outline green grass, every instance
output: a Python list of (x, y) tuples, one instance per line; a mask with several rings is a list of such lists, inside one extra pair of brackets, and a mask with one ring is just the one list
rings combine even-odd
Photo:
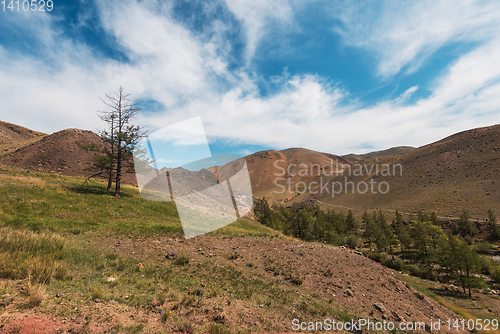
[[(115, 198), (105, 190), (106, 183), (99, 180), (91, 180), (88, 185), (83, 185), (84, 178), (80, 177), (31, 173), (25, 173), (11, 170), (8, 174), (0, 174), (0, 226), (8, 226), (35, 231), (49, 231), (61, 233), (79, 234), (90, 231), (150, 234), (166, 234), (174, 236), (183, 236), (182, 226), (175, 205), (171, 202), (158, 202), (146, 200), (141, 197), (137, 188), (129, 185), (122, 186), (121, 198)], [(282, 234), (258, 223), (241, 219), (212, 233), (233, 236), (249, 235), (257, 237), (283, 238)]]
[(130, 186), (123, 186), (121, 198), (115, 198), (105, 191), (105, 183), (100, 181), (92, 181), (88, 186), (82, 186), (84, 178), (78, 177), (39, 175), (29, 176), (18, 173), (14, 173), (18, 175), (10, 175), (0, 174), (0, 207), (1, 221), (4, 225), (36, 231), (41, 230), (78, 234), (88, 231), (113, 231), (117, 232), (166, 233), (181, 235), (182, 229), (174, 203), (167, 202), (156, 202), (144, 200), (140, 195), (137, 188)]

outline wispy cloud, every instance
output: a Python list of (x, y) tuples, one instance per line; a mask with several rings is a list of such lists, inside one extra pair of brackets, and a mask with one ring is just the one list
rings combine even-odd
[(293, 10), (289, 0), (277, 0), (273, 1), (263, 0), (225, 0), (228, 7), (243, 24), (245, 28), (246, 42), (246, 55), (247, 61), (251, 60), (264, 36), (274, 34), (278, 31), (280, 26), (285, 26), (289, 29), (292, 29), (293, 23)]
[(378, 62), (377, 73), (381, 76), (386, 77), (394, 75), (404, 69), (408, 72), (416, 71), (426, 60), (440, 48), (452, 42), (484, 42), (497, 37), (500, 30), (500, 3), (496, 1), (470, 1), (466, 0), (450, 1), (443, 0), (439, 1), (430, 0), (422, 1), (404, 1), (391, 0), (387, 1), (376, 1), (368, 3), (364, 1), (333, 2), (331, 14), (341, 20), (343, 24), (342, 28), (335, 27), (334, 31), (340, 34), (347, 45), (363, 48), (375, 54)]

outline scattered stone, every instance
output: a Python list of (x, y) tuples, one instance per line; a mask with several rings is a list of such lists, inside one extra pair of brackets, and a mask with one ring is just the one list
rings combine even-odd
[(352, 290), (348, 289), (344, 291), (345, 295), (351, 297), (349, 296), (353, 296), (353, 294)]
[(374, 303), (373, 306), (379, 311), (383, 313), (385, 313), (387, 310), (383, 304), (379, 303)]
[(405, 320), (401, 315), (400, 316), (397, 312), (393, 311), (392, 314), (397, 321), (400, 322), (406, 322), (406, 318)]
[(139, 262), (140, 263), (136, 264), (136, 268), (140, 270), (140, 269), (144, 269), (144, 268), (143, 264)]
[(358, 255), (364, 256), (363, 253), (362, 253), (358, 251), (353, 252)]
[(116, 279), (113, 277), (108, 277), (107, 280), (108, 283), (114, 282)]
[(170, 250), (172, 251), (169, 251), (165, 257), (168, 259), (174, 259), (178, 257), (178, 253), (174, 250)]
[(98, 299), (95, 299), (94, 301), (95, 303), (99, 303), (102, 302)]
[(424, 295), (422, 293), (418, 292), (415, 293), (415, 294), (417, 297), (418, 298), (422, 300), (424, 299)]

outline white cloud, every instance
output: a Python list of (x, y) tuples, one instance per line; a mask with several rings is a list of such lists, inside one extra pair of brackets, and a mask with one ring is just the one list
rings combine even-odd
[(500, 30), (500, 3), (496, 1), (475, 1), (461, 0), (453, 1), (441, 0), (411, 1), (405, 2), (394, 0), (380, 2), (376, 1), (369, 4), (363, 1), (352, 2), (334, 3), (331, 14), (343, 21), (344, 28), (334, 30), (343, 37), (343, 41), (348, 45), (364, 48), (374, 53), (378, 62), (377, 73), (384, 77), (392, 76), (400, 71), (406, 66), (409, 73), (418, 69), (426, 59), (440, 48), (447, 44), (458, 41), (483, 42), (497, 37)]

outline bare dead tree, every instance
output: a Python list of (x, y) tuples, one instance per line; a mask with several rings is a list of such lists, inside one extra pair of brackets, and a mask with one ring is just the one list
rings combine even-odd
[(139, 140), (147, 133), (141, 127), (132, 125), (131, 122), (140, 110), (135, 103), (131, 103), (130, 95), (125, 93), (123, 88), (120, 86), (117, 93), (113, 95), (106, 94), (106, 99), (100, 99), (109, 109), (105, 111), (99, 111), (100, 118), (108, 124), (108, 130), (101, 131), (101, 136), (109, 146), (104, 149), (105, 156), (101, 157), (99, 167), (106, 172), (108, 180), (108, 191), (111, 191), (114, 176), (115, 186), (115, 197), (120, 197), (121, 181), (124, 172), (133, 172), (133, 166), (132, 162), (133, 150)]

